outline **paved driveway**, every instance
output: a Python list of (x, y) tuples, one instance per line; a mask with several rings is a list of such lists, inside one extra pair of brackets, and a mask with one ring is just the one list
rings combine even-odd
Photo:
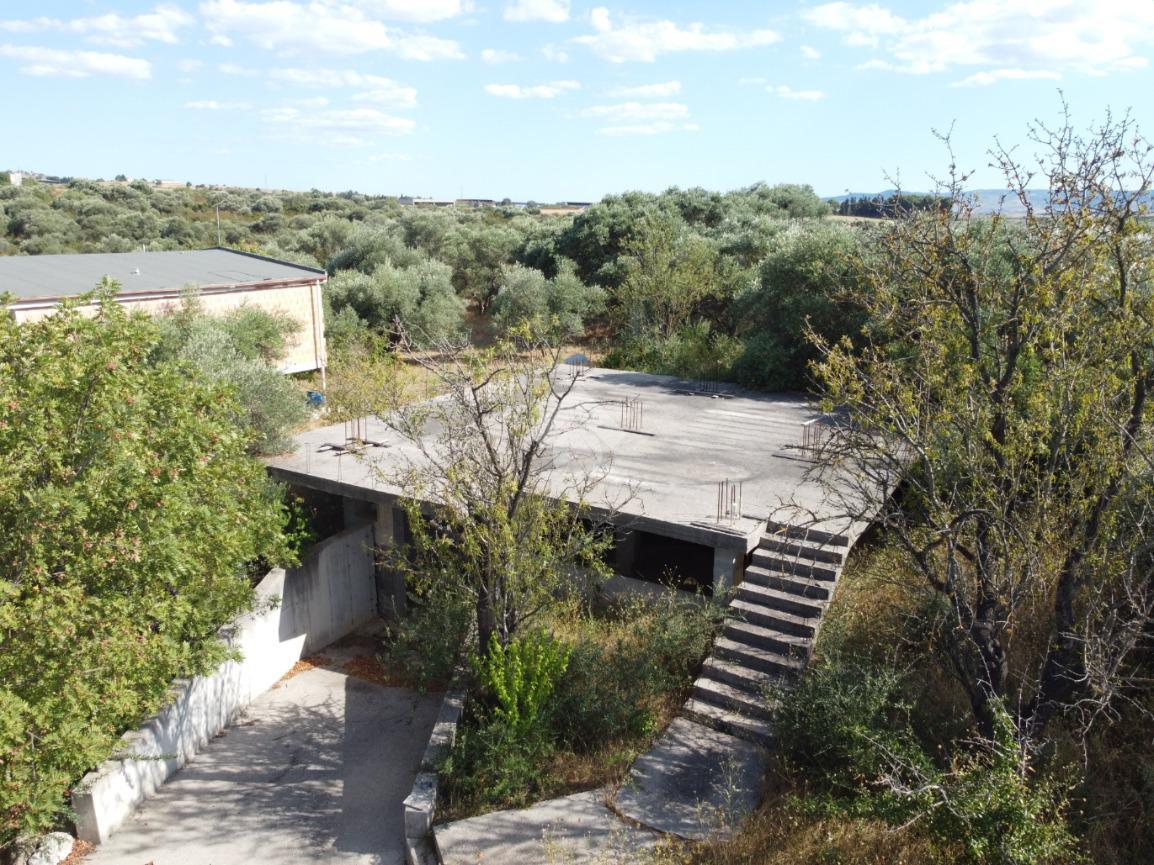
[(401, 865), (404, 861), (402, 802), (408, 793), (439, 708), (440, 695), (422, 695), (406, 689), (386, 687), (330, 669), (312, 668), (285, 681), (256, 701), (235, 724), (214, 740), (85, 861), (89, 865), (235, 865), (317, 862)]

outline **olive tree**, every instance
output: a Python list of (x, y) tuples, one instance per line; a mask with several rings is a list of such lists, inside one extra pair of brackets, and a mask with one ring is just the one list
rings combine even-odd
[[(1025, 218), (980, 217), (964, 189), (965, 176), (954, 170), (942, 191), (955, 205), (947, 209), (908, 213), (888, 224), (857, 299), (870, 318), (862, 346), (823, 342), (824, 357), (815, 368), (828, 404), (848, 408), (853, 422), (839, 427), (824, 447), (825, 462), (846, 462), (867, 487), (900, 472), (903, 486), (878, 516), (884, 532), (923, 583), (932, 620), (926, 634), (967, 697), (981, 729), (990, 737), (1003, 706), (1013, 712), (1023, 739), (1038, 738), (1058, 715), (1083, 732), (1139, 686), (1138, 650), (1150, 633), (1154, 601), (1152, 419), (1154, 304), (1151, 234), (1143, 218), (1154, 166), (1150, 147), (1129, 120), (1108, 118), (1083, 136), (1066, 120), (1060, 127), (1034, 126), (1031, 134), (1042, 155), (1033, 169), (1001, 147), (992, 154)], [(1044, 205), (1030, 193), (1038, 182), (1048, 189)]]

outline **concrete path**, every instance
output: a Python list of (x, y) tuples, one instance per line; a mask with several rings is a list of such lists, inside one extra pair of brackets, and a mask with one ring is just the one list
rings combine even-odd
[(605, 804), (607, 790), (594, 790), (543, 802), (526, 809), (500, 811), (435, 827), (434, 834), (444, 865), (595, 865), (622, 865), (645, 860), (639, 853), (656, 845), (661, 838), (658, 833), (628, 825), (616, 817)]
[(86, 860), (86, 865), (277, 865), (310, 862), (404, 865), (403, 801), (409, 791), (439, 707), (440, 694), (422, 696), (406, 689), (388, 688), (334, 670), (313, 668), (288, 679), (256, 700), (240, 719), (176, 775), (103, 845)]
[(654, 747), (635, 761), (629, 777), (613, 799), (613, 807), (621, 815), (646, 827), (683, 838), (697, 840), (734, 834), (743, 818), (760, 803), (769, 754), (760, 746), (683, 718), (675, 718)]

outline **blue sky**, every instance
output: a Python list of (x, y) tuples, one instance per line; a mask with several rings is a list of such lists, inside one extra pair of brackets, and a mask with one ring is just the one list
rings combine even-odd
[(949, 160), (931, 130), (952, 128), (959, 167), (974, 171), (974, 187), (1001, 186), (985, 155), (996, 135), (1006, 144), (1023, 143), (1027, 120), (1057, 120), (1062, 90), (1079, 126), (1130, 109), (1148, 135), (1154, 136), (1154, 0), (969, 0), (965, 2), (688, 2), (541, 0), (61, 0), (8, 2), (0, 3), (0, 83), (7, 95), (6, 132), (0, 139), (0, 167), (93, 177), (128, 176), (294, 189), (357, 190), (376, 193), (552, 200), (590, 200), (629, 189), (658, 191), (672, 185), (729, 189), (760, 181), (809, 183), (822, 195), (887, 188), (896, 173), (906, 189), (927, 189)]

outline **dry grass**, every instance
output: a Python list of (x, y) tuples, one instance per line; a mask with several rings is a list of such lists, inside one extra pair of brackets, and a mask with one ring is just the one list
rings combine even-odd
[(95, 850), (95, 846), (88, 842), (81, 840), (76, 840), (73, 845), (72, 849), (67, 857), (61, 861), (60, 865), (79, 865), (89, 855)]

